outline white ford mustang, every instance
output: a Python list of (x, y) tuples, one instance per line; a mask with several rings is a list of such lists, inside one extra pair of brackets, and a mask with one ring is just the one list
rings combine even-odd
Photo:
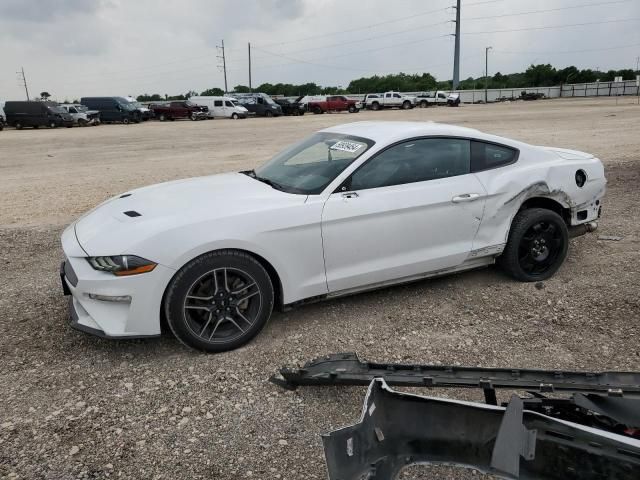
[(571, 150), (534, 146), (470, 129), (434, 123), (358, 122), (325, 129), (286, 149), (257, 170), (175, 181), (137, 189), (106, 201), (67, 228), (61, 238), (66, 258), (61, 270), (65, 292), (71, 295), (70, 307), (73, 327), (109, 338), (154, 336), (160, 334), (163, 315), (176, 337), (187, 345), (207, 351), (231, 350), (247, 342), (264, 327), (274, 308), (287, 308), (311, 301), (488, 265), (497, 261), (508, 274), (521, 281), (542, 281), (555, 273), (566, 258), (569, 237), (596, 229), (606, 182), (602, 163), (589, 154)]

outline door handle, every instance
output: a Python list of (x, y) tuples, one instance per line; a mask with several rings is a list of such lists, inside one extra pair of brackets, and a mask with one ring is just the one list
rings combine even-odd
[(480, 197), (480, 194), (476, 193), (466, 193), (468, 194), (463, 194), (458, 196), (454, 196), (452, 199), (453, 204), (454, 203), (458, 203), (474, 201)]
[(345, 192), (341, 194), (342, 198), (347, 199), (351, 198), (355, 198), (359, 197), (358, 193), (356, 192)]

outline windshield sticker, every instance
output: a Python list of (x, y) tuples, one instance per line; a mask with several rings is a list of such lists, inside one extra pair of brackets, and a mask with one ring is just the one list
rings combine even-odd
[(365, 145), (363, 144), (350, 141), (342, 140), (334, 144), (329, 148), (332, 150), (344, 151), (350, 153), (355, 153)]

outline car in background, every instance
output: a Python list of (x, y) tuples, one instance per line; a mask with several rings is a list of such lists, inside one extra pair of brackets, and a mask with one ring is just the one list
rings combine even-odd
[(287, 98), (279, 98), (274, 100), (282, 109), (283, 115), (288, 116), (292, 115), (297, 116), (304, 115), (306, 110), (306, 106), (296, 100), (294, 100)]
[(96, 110), (89, 110), (86, 106), (79, 104), (62, 104), (59, 106), (72, 116), (76, 125), (84, 127), (85, 126), (94, 126), (100, 124), (100, 112)]
[(80, 103), (91, 110), (96, 110), (100, 112), (100, 118), (102, 123), (112, 123), (116, 122), (126, 124), (141, 122), (141, 114), (125, 97), (82, 97)]
[(327, 112), (334, 112), (347, 111), (350, 113), (357, 113), (360, 109), (361, 104), (357, 101), (340, 95), (338, 96), (328, 96), (323, 100), (319, 100), (309, 101), (307, 104), (307, 109), (315, 114), (321, 114)]
[(146, 121), (152, 119), (154, 116), (152, 111), (147, 107), (143, 105), (134, 98), (130, 96), (126, 96), (128, 97), (124, 97), (136, 110), (140, 115), (141, 121)]
[(203, 120), (208, 118), (208, 108), (205, 106), (201, 106), (188, 100), (183, 100), (179, 101), (172, 101), (161, 103), (153, 103), (148, 107), (153, 111), (154, 117), (161, 121), (181, 119), (189, 119), (194, 121), (199, 120)]
[(36, 129), (42, 126), (46, 126), (50, 128), (55, 128), (63, 126), (71, 128), (74, 124), (74, 118), (56, 103), (48, 101), (7, 101), (4, 107), (7, 124), (17, 129), (21, 129), (25, 127), (32, 127)]
[(425, 108), (434, 105), (438, 105), (459, 106), (460, 102), (460, 95), (457, 93), (449, 93), (442, 91), (437, 91), (433, 92), (429, 92), (420, 94), (416, 96), (418, 107)]
[(5, 124), (5, 113), (3, 109), (4, 103), (5, 102), (0, 102), (0, 131), (4, 128)]
[(537, 282), (550, 278), (562, 265), (569, 249), (569, 238), (595, 230), (607, 184), (602, 161), (587, 153), (552, 147), (535, 146), (468, 128), (427, 122), (355, 122), (324, 129), (285, 149), (257, 169), (167, 182), (133, 190), (111, 198), (69, 226), (61, 235), (65, 261), (61, 268), (64, 292), (69, 295), (72, 326), (86, 332), (114, 338), (160, 335), (163, 318), (178, 340), (192, 347), (213, 352), (229, 350), (245, 344), (263, 329), (275, 308), (286, 310), (301, 304), (487, 266), (498, 262), (509, 275), (522, 282)]
[(234, 93), (229, 95), (231, 96), (247, 109), (249, 113), (255, 116), (274, 117), (281, 116), (283, 113), (281, 106), (276, 103), (270, 96), (263, 93)]
[(4, 116), (0, 114), (0, 130), (1, 132), (4, 128), (5, 122)]
[(417, 100), (415, 96), (405, 95), (398, 92), (388, 91), (390, 92), (381, 93), (367, 94), (363, 101), (363, 108), (374, 110), (379, 110), (385, 108), (392, 108), (397, 107), (403, 109), (410, 109), (415, 107)]
[(209, 118), (220, 118), (243, 119), (248, 117), (248, 110), (233, 98), (224, 96), (195, 96), (190, 98), (189, 101), (201, 106), (207, 107), (208, 111), (207, 114)]

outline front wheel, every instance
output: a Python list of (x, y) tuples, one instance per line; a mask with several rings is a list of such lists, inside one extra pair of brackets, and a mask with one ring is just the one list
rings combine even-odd
[(428, 102), (426, 100), (422, 100), (420, 103), (420, 108), (427, 108), (428, 106)]
[(569, 239), (567, 226), (561, 216), (550, 210), (539, 208), (531, 208), (519, 212), (513, 220), (506, 247), (502, 255), (498, 258), (498, 262), (506, 272), (516, 279), (525, 282), (541, 281), (551, 278), (561, 266), (567, 255)]
[(50, 122), (49, 123), (49, 127), (53, 129), (57, 128), (57, 126), (58, 126), (56, 122), (52, 121)]
[(404, 101), (402, 105), (402, 109), (410, 109), (411, 107), (411, 102), (409, 101)]
[(195, 114), (191, 114), (190, 118), (193, 122), (194, 121), (198, 120), (198, 116)]
[(356, 111), (356, 107), (352, 105), (348, 108), (349, 113), (355, 113)]
[(165, 114), (161, 114), (158, 118), (159, 118), (159, 121), (164, 122), (166, 120), (166, 116)]
[(375, 111), (376, 111), (380, 110), (380, 106), (379, 103), (375, 102), (371, 105), (371, 109)]
[(265, 112), (265, 116), (268, 118), (274, 117), (273, 116), (273, 112), (272, 112), (268, 110), (268, 111)]
[(130, 123), (130, 122), (129, 118), (126, 118), (126, 117), (122, 119), (122, 123), (125, 124), (125, 125)]
[(239, 117), (237, 113), (233, 113), (231, 117), (233, 120), (237, 120)]
[(272, 313), (274, 301), (274, 290), (269, 275), (261, 264), (250, 255), (234, 250), (222, 250), (205, 254), (191, 261), (178, 272), (168, 288), (164, 302), (164, 308), (169, 326), (178, 340), (190, 347), (210, 352), (220, 352), (235, 349), (248, 342), (264, 328)]

